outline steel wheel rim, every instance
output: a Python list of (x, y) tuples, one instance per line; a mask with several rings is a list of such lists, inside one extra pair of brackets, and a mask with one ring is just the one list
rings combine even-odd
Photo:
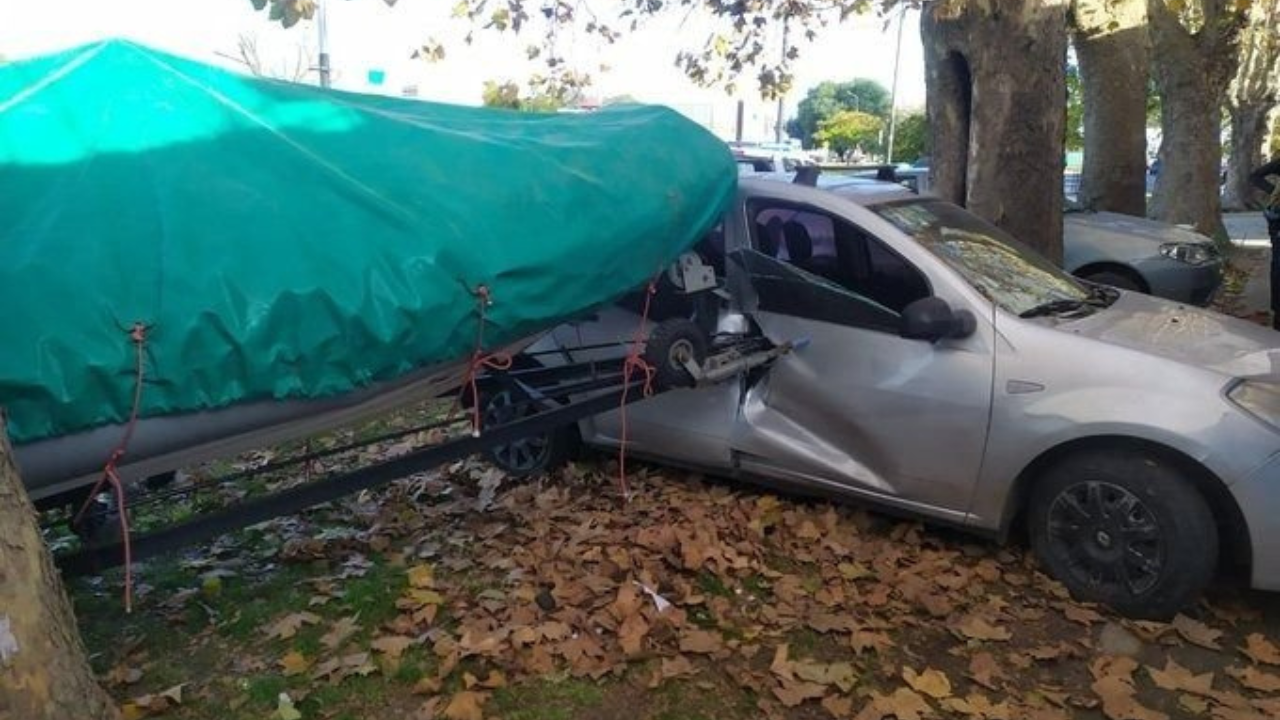
[[(545, 459), (550, 447), (550, 442), (547, 433), (521, 439), (496, 447), (492, 451), (493, 457), (505, 467), (520, 472), (527, 472), (537, 469)], [(532, 415), (536, 412), (530, 403), (517, 401), (509, 390), (504, 390), (491, 398), (484, 416), (484, 425), (496, 425), (510, 422)]]
[(1047, 519), (1048, 540), (1053, 555), (1065, 560), (1067, 573), (1076, 581), (1092, 589), (1106, 591), (1120, 590), (1130, 595), (1139, 596), (1151, 590), (1159, 581), (1164, 569), (1166, 553), (1162, 530), (1153, 512), (1135, 495), (1126, 488), (1109, 482), (1089, 481), (1071, 485), (1056, 495), (1049, 509)]
[(694, 359), (694, 348), (692, 342), (686, 339), (679, 339), (672, 343), (668, 352), (668, 362), (671, 368), (680, 371), (685, 371), (684, 361)]

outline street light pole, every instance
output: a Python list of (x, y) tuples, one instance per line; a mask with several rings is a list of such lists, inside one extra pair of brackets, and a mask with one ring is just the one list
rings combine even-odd
[(890, 165), (893, 161), (893, 156), (896, 128), (896, 95), (897, 91), (903, 27), (907, 8), (904, 4), (900, 13), (895, 52), (895, 59), (893, 69), (891, 89), (890, 118), (885, 162)]
[[(783, 141), (784, 128), (784, 93), (779, 90), (777, 102), (775, 130), (775, 142), (780, 143)], [(788, 51), (789, 29), (789, 19), (784, 17), (782, 39), (782, 45), (781, 62), (785, 64)]]
[(330, 69), (330, 59), (328, 51), (327, 34), (327, 2), (321, 2), (318, 7), (317, 14), (318, 48), (319, 61), (318, 68), (321, 88), (329, 88), (331, 84)]

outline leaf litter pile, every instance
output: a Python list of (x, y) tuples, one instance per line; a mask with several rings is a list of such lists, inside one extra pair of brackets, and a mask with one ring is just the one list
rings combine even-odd
[(1231, 591), (1168, 624), (1124, 620), (1103, 609), (1074, 603), (1018, 546), (1007, 548), (842, 506), (783, 498), (745, 486), (710, 483), (687, 473), (650, 467), (633, 474), (630, 502), (619, 501), (609, 463), (578, 463), (538, 482), (518, 482), (477, 461), (467, 461), (320, 509), (256, 527), (182, 558), (142, 567), (141, 610), (125, 618), (113, 582), (78, 581), (72, 591), (91, 652), (126, 716), (273, 719), (390, 717), (483, 720), (487, 718), (969, 718), (976, 720), (1091, 718), (1134, 720), (1186, 717), (1245, 720), (1280, 717), (1280, 632), (1273, 597)]

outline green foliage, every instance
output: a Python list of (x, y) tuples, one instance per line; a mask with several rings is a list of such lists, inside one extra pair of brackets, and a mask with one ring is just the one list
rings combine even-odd
[(566, 105), (563, 99), (552, 93), (538, 92), (522, 95), (521, 89), (517, 83), (510, 81), (498, 82), (490, 80), (485, 82), (482, 94), (482, 101), (485, 106), (530, 112), (555, 112)]
[(788, 134), (800, 138), (807, 147), (820, 142), (816, 137), (820, 125), (842, 111), (855, 111), (883, 118), (887, 117), (889, 109), (889, 91), (876, 81), (867, 79), (855, 79), (849, 82), (837, 83), (828, 81), (811, 88), (797, 108), (797, 117), (787, 125)]
[(931, 143), (927, 115), (921, 111), (905, 114), (899, 114), (895, 131), (893, 154), (893, 159), (910, 162), (929, 154)]
[(859, 147), (865, 150), (873, 149), (885, 124), (882, 118), (869, 113), (850, 110), (842, 110), (821, 122), (817, 131), (814, 135), (814, 140), (829, 147), (832, 151), (841, 156)]
[(1084, 147), (1083, 138), (1083, 96), (1079, 68), (1073, 64), (1069, 64), (1066, 73), (1066, 86), (1067, 90), (1066, 113), (1065, 147), (1066, 151), (1082, 151)]

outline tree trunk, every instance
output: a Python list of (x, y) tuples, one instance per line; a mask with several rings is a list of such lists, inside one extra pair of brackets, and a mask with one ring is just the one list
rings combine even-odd
[(1074, 42), (1081, 76), (1084, 118), (1084, 152), (1079, 201), (1088, 208), (1142, 216), (1146, 213), (1146, 94), (1150, 68), (1146, 25), (1147, 21), (1146, 0), (1075, 0), (1073, 4)]
[(1262, 194), (1249, 182), (1249, 174), (1263, 163), (1263, 143), (1267, 139), (1268, 119), (1270, 108), (1267, 104), (1252, 104), (1232, 108), (1231, 121), (1231, 146), (1229, 151), (1226, 182), (1222, 200), (1224, 209), (1231, 210), (1255, 209), (1261, 206)]
[(0, 413), (0, 530), (0, 650), (0, 718), (31, 720), (93, 720), (119, 717), (115, 706), (93, 678), (71, 609), (38, 527), (35, 514), (11, 458), (11, 449), (3, 431), (4, 421)]
[(1248, 181), (1249, 173), (1262, 163), (1268, 131), (1268, 116), (1280, 96), (1280, 0), (1254, 0), (1249, 9), (1246, 26), (1241, 33), (1239, 44), (1239, 63), (1228, 94), (1228, 108), (1231, 114), (1231, 142), (1223, 200), (1224, 208), (1242, 210), (1258, 206), (1262, 196)]
[(1148, 8), (1154, 76), (1162, 101), (1162, 140), (1159, 152), (1160, 167), (1150, 207), (1151, 215), (1166, 222), (1192, 225), (1200, 232), (1217, 239), (1227, 236), (1221, 218), (1220, 187), (1221, 138), (1221, 114), (1228, 86), (1236, 66), (1236, 43), (1244, 17), (1235, 9), (1234, 0), (1200, 0), (1204, 19), (1190, 30), (1163, 0), (1149, 0)]
[(920, 23), (926, 63), (927, 102), (931, 128), (934, 187), (941, 196), (964, 205), (1060, 263), (1062, 255), (1062, 232), (1065, 107), (1066, 0), (1007, 0), (996, 4), (944, 0), (926, 8)]

